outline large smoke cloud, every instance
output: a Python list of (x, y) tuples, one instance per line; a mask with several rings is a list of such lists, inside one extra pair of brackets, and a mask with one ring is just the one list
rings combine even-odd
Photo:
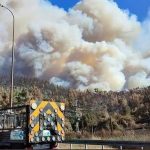
[[(47, 79), (53, 83), (64, 86), (83, 90), (97, 88), (104, 90), (121, 90), (125, 88), (130, 88), (141, 87), (150, 85), (150, 64), (150, 46), (149, 42), (150, 32), (150, 21), (149, 17), (142, 23), (138, 22), (135, 15), (131, 15), (128, 11), (124, 11), (119, 8), (115, 2), (108, 0), (83, 0), (67, 12), (57, 7), (50, 4), (50, 2), (42, 0), (30, 0), (30, 2), (26, 0), (1, 0), (1, 3), (12, 9), (15, 15), (15, 64), (16, 74), (31, 76), (35, 76), (40, 78)], [(6, 10), (0, 9), (0, 72), (8, 72), (11, 58), (11, 29), (12, 24), (11, 20), (11, 16)]]

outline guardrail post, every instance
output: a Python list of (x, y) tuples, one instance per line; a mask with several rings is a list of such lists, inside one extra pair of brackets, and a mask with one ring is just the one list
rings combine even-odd
[(141, 147), (141, 150), (144, 150), (144, 147)]
[(120, 150), (122, 150), (123, 149), (121, 145), (120, 148)]
[(72, 144), (70, 142), (70, 149), (72, 149)]
[(104, 150), (104, 145), (101, 145), (102, 150)]
[(88, 147), (86, 143), (85, 146), (85, 150), (89, 148)]

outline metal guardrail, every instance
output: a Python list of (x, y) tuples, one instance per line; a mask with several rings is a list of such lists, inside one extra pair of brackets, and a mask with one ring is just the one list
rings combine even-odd
[(70, 149), (72, 149), (72, 145), (75, 144), (81, 144), (85, 145), (85, 149), (88, 149), (88, 145), (100, 145), (102, 150), (104, 149), (104, 146), (112, 146), (121, 150), (125, 149), (129, 148), (127, 149), (134, 148), (134, 149), (137, 148), (143, 150), (147, 149), (146, 150), (150, 149), (150, 142), (148, 141), (121, 141), (105, 140), (66, 140), (61, 143), (71, 144), (70, 145)]

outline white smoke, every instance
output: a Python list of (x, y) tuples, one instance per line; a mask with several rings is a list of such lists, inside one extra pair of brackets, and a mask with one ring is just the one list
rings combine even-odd
[[(52, 5), (51, 3), (45, 0), (1, 0), (1, 3), (7, 6), (14, 12), (15, 16), (15, 73), (30, 76), (35, 76), (40, 78), (47, 79), (52, 83), (63, 86), (82, 90), (98, 88), (104, 90), (121, 90), (128, 87), (128, 88), (141, 87), (150, 85), (149, 75), (150, 73), (150, 49), (149, 39), (150, 35), (150, 21), (149, 17), (142, 23), (138, 22), (135, 15), (130, 14), (128, 11), (121, 10), (113, 0), (83, 0), (80, 2), (67, 12), (64, 10)], [(8, 11), (0, 7), (0, 69), (2, 73), (8, 71), (11, 58), (11, 46), (12, 18)]]
[(150, 77), (147, 77), (147, 74), (144, 72), (138, 72), (138, 73), (134, 75), (129, 78), (129, 84), (128, 82), (129, 88), (143, 87), (148, 86), (149, 86), (150, 82)]
[(147, 18), (143, 21), (142, 26), (142, 30), (139, 37), (138, 37), (136, 41), (135, 46), (137, 49), (140, 49), (140, 51), (146, 51), (150, 53), (150, 41), (149, 43), (150, 35), (150, 12), (149, 10)]

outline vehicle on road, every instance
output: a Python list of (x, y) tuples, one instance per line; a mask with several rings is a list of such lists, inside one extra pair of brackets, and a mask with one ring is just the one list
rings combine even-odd
[(41, 147), (44, 145), (49, 145), (50, 149), (54, 148), (57, 144), (57, 142), (59, 142), (63, 141), (65, 136), (64, 129), (64, 114), (65, 104), (60, 102), (50, 101), (31, 100), (28, 104), (24, 106), (20, 106), (9, 108), (1, 109), (0, 112), (0, 149), (33, 149), (37, 145), (41, 145)]

